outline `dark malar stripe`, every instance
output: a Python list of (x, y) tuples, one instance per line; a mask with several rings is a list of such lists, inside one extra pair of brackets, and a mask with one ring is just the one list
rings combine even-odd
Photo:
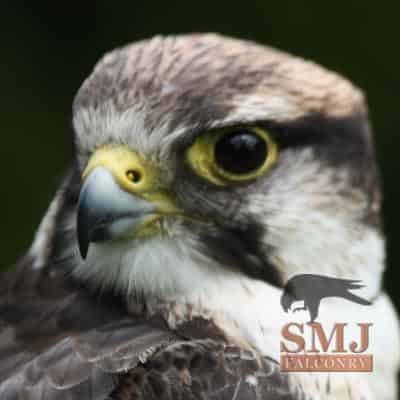
[(268, 259), (265, 248), (262, 244), (263, 243), (264, 229), (261, 224), (255, 222), (251, 222), (243, 226), (236, 228), (221, 228), (205, 232), (201, 232), (199, 240), (202, 244), (204, 253), (208, 255), (211, 259), (215, 260), (225, 267), (239, 270), (250, 277), (264, 281), (276, 287), (282, 287), (283, 282), (278, 270)]

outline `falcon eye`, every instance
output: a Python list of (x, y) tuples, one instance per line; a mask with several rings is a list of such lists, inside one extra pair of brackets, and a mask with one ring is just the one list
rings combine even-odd
[(247, 174), (256, 170), (263, 165), (268, 155), (268, 150), (266, 141), (256, 134), (249, 131), (244, 130), (231, 133), (224, 136), (215, 144), (215, 160), (219, 167), (229, 173), (236, 174)]
[(209, 131), (199, 136), (187, 152), (187, 159), (193, 170), (200, 176), (217, 185), (223, 186), (232, 183), (238, 183), (253, 180), (265, 173), (272, 165), (276, 159), (278, 152), (277, 145), (267, 132), (263, 129), (259, 127), (238, 127)]

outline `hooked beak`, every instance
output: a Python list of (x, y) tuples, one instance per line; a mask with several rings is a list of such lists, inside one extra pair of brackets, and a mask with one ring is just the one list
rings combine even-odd
[[(121, 240), (135, 236), (145, 227), (165, 214), (177, 213), (177, 209), (166, 193), (160, 191), (155, 178), (154, 169), (146, 169), (144, 162), (140, 160), (136, 154), (123, 147), (108, 147), (99, 150), (93, 155), (83, 175), (84, 182), (79, 196), (77, 218), (77, 235), (79, 248), (82, 258), (86, 258), (91, 242), (102, 242), (110, 240)], [(140, 177), (140, 179), (131, 180), (133, 176)]]
[(133, 230), (143, 222), (145, 216), (155, 211), (155, 206), (149, 202), (133, 196), (125, 192), (118, 186), (110, 172), (106, 169), (98, 166), (91, 174), (83, 186), (80, 194), (78, 206), (78, 219), (77, 228), (79, 248), (82, 258), (86, 258), (90, 242), (100, 242), (109, 240), (115, 237), (120, 237)]

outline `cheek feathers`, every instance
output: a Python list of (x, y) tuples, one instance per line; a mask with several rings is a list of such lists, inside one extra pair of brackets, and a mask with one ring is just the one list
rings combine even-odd
[(369, 205), (368, 195), (358, 187), (352, 186), (351, 173), (346, 166), (336, 168), (318, 160), (312, 148), (286, 150), (281, 153), (281, 160), (265, 181), (259, 183), (264, 187), (249, 194), (246, 211), (264, 224), (265, 232), (263, 239), (264, 245), (270, 249), (269, 260), (279, 271), (285, 279), (298, 272), (321, 273), (339, 277), (352, 277), (364, 280), (369, 287), (371, 295), (379, 290), (380, 280), (375, 278), (381, 274), (384, 264), (384, 241), (377, 227), (366, 223), (364, 217)]

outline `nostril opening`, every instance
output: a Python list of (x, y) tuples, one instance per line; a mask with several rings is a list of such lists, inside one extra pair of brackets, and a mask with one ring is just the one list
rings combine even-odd
[(132, 182), (134, 183), (138, 183), (142, 178), (142, 174), (139, 171), (135, 170), (128, 170), (126, 173), (127, 178)]

